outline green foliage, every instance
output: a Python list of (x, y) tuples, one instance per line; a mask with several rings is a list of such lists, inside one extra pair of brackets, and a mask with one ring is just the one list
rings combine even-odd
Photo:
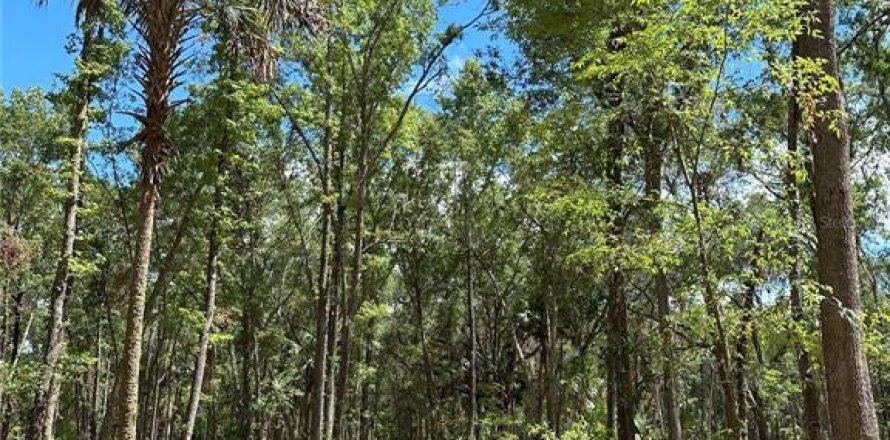
[[(775, 438), (800, 438), (802, 392), (797, 356), (808, 352), (819, 390), (825, 383), (819, 315), (827, 288), (816, 282), (810, 141), (814, 122), (849, 120), (853, 142), (852, 190), (858, 231), (863, 312), (844, 310), (852, 323), (861, 321), (878, 407), (890, 405), (888, 280), (886, 155), (890, 131), (885, 82), (890, 59), (878, 2), (841, 4), (843, 83), (824, 75), (824, 60), (789, 59), (790, 41), (810, 29), (797, 12), (803, 0), (659, 0), (499, 1), (496, 14), (467, 29), (440, 16), (444, 3), (425, 0), (326, 1), (304, 7), (325, 13), (325, 26), (308, 32), (303, 23), (277, 23), (270, 7), (301, 3), (225, 0), (201, 4), (201, 23), (174, 97), (183, 98), (164, 127), (179, 152), (161, 178), (149, 280), (139, 418), (148, 427), (180, 437), (201, 334), (206, 324), (210, 248), (218, 250), (217, 298), (196, 432), (219, 438), (287, 438), (296, 431), (309, 436), (320, 317), (326, 318), (328, 381), (348, 437), (467, 439), (471, 372), (475, 377), (479, 440), (586, 440), (612, 437), (616, 358), (626, 356), (633, 381), (634, 424), (640, 438), (667, 439), (662, 409), (665, 370), (672, 368), (678, 413), (686, 439), (732, 438), (723, 420), (717, 342), (725, 342), (734, 386), (747, 386), (748, 424), (762, 412)], [(141, 194), (131, 130), (112, 116), (132, 106), (122, 91), (134, 87), (125, 14), (112, 2), (103, 2), (99, 15), (81, 22), (67, 49), (78, 59), (58, 92), (11, 91), (0, 105), (0, 417), (12, 436), (23, 435), (47, 346), (45, 341), (69, 179), (82, 176), (61, 369), (57, 438), (85, 438), (95, 397), (112, 393), (129, 301), (135, 210)], [(497, 37), (489, 55), (468, 58), (459, 71), (450, 73), (442, 55), (484, 32)], [(797, 151), (789, 151), (787, 106), (793, 88), (802, 116)], [(845, 113), (821, 111), (826, 96), (843, 90), (850, 102)], [(89, 103), (86, 139), (71, 134), (83, 99)], [(76, 146), (89, 147), (83, 167), (67, 160)], [(471, 311), (476, 341), (469, 343)]]

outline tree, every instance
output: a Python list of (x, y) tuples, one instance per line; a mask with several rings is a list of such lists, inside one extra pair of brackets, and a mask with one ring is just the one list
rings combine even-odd
[(77, 212), (81, 194), (81, 177), (87, 141), (90, 107), (94, 97), (98, 92), (98, 83), (112, 71), (122, 53), (120, 45), (115, 41), (120, 31), (121, 19), (113, 4), (83, 1), (77, 4), (77, 20), (81, 30), (81, 45), (78, 63), (78, 72), (68, 80), (69, 88), (68, 93), (62, 96), (71, 107), (69, 135), (61, 140), (70, 153), (67, 169), (69, 176), (68, 195), (64, 206), (63, 239), (52, 289), (52, 319), (47, 331), (47, 341), (43, 375), (31, 412), (31, 423), (28, 433), (29, 438), (53, 438), (53, 425), (58, 403), (58, 377), (57, 366), (64, 349), (63, 337), (65, 322), (64, 308), (73, 282), (71, 269), (78, 229)]
[(829, 0), (807, 2), (802, 12), (812, 18), (805, 32), (798, 37), (798, 53), (800, 57), (811, 60), (819, 66), (816, 73), (826, 76), (833, 84), (830, 91), (820, 95), (816, 107), (803, 110), (812, 138), (811, 144), (813, 160), (812, 175), (814, 198), (813, 210), (817, 239), (816, 256), (819, 281), (825, 288), (821, 306), (822, 340), (824, 359), (827, 377), (828, 399), (832, 439), (851, 438), (875, 439), (879, 437), (867, 360), (864, 354), (857, 252), (857, 231), (853, 215), (852, 192), (850, 180), (850, 148), (843, 93), (840, 84), (834, 21), (835, 3)]
[(193, 21), (195, 12), (189, 2), (182, 0), (140, 1), (133, 0), (123, 3), (124, 11), (133, 18), (137, 30), (142, 39), (136, 62), (141, 74), (139, 81), (142, 86), (143, 114), (133, 114), (143, 127), (134, 140), (142, 144), (140, 167), (140, 191), (136, 227), (136, 241), (128, 290), (127, 321), (119, 379), (120, 386), (116, 404), (120, 406), (113, 431), (118, 439), (136, 440), (139, 393), (139, 378), (146, 293), (151, 256), (155, 212), (159, 196), (159, 184), (166, 162), (175, 150), (165, 125), (172, 111), (171, 95), (176, 86), (181, 72), (179, 68), (184, 49), (181, 44)]
[[(0, 437), (110, 438), (443, 439), (746, 438), (876, 436), (845, 421), (888, 420), (890, 341), (887, 157), (890, 122), (886, 93), (888, 12), (874, 1), (837, 4), (838, 29), (827, 28), (816, 0), (476, 1), (466, 8), (424, 0), (329, 1), (277, 0), (80, 2), (81, 17), (67, 48), (78, 52), (74, 71), (52, 93), (13, 91), (4, 97), (0, 115)], [(838, 405), (838, 394), (871, 380), (874, 416)], [(129, 63), (119, 61), (126, 41), (139, 47)], [(819, 347), (819, 304), (823, 315), (827, 351)], [(823, 45), (836, 32), (836, 61)], [(860, 302), (844, 304), (858, 288)]]

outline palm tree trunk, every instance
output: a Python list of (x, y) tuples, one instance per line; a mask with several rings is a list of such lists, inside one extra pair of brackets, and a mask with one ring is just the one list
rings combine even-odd
[[(139, 383), (139, 374), (142, 351), (142, 339), (147, 280), (151, 251), (155, 213), (158, 196), (156, 177), (153, 171), (153, 160), (144, 151), (143, 174), (137, 223), (137, 238), (129, 290), (129, 302), (121, 368), (119, 410), (116, 433), (119, 440), (135, 440), (138, 411)], [(145, 150), (152, 150), (147, 146)]]
[(160, 175), (167, 157), (172, 153), (172, 145), (165, 126), (172, 109), (169, 99), (176, 82), (178, 61), (182, 53), (180, 45), (192, 14), (185, 10), (184, 0), (155, 0), (147, 4), (139, 3), (133, 6), (137, 16), (139, 32), (144, 39), (145, 48), (137, 55), (136, 65), (141, 69), (145, 114), (137, 118), (144, 125), (138, 137), (144, 144), (142, 152), (140, 198), (137, 219), (137, 232), (130, 283), (128, 287), (129, 299), (124, 346), (120, 375), (120, 395), (116, 431), (118, 440), (136, 440), (139, 394), (139, 384), (145, 304), (153, 234), (155, 212), (158, 200)]

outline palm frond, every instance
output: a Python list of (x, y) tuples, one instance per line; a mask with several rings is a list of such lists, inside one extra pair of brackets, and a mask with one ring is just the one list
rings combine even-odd
[[(96, 17), (105, 5), (105, 0), (81, 0), (77, 2), (75, 10), (75, 23), (79, 24)], [(39, 7), (45, 7), (49, 5), (49, 0), (35, 0), (35, 4)]]
[(278, 32), (284, 31), (305, 30), (311, 32), (315, 32), (326, 28), (327, 23), (321, 8), (317, 1), (313, 0), (263, 0), (261, 8), (265, 17), (267, 17), (270, 30)]
[(77, 5), (75, 16), (75, 23), (81, 23), (90, 20), (98, 16), (99, 12), (105, 7), (105, 0), (80, 0)]
[(138, 81), (142, 87), (142, 95), (144, 102), (144, 114), (136, 118), (143, 126), (138, 136), (146, 145), (142, 166), (150, 168), (149, 172), (153, 175), (160, 176), (167, 158), (174, 153), (166, 126), (166, 122), (174, 107), (169, 98), (177, 86), (182, 72), (181, 68), (185, 47), (186, 37), (194, 22), (196, 11), (188, 0), (127, 0), (121, 2), (121, 7), (131, 18), (135, 31), (139, 34), (141, 43), (135, 58), (135, 66), (140, 73)]
[(270, 81), (277, 73), (278, 54), (275, 47), (276, 41), (282, 34), (302, 30), (312, 34), (326, 28), (326, 21), (316, 0), (260, 0), (253, 8), (241, 8), (238, 14), (232, 14), (232, 20), (229, 27), (234, 33), (231, 37), (231, 43), (235, 45), (236, 52), (247, 56), (250, 66), (259, 81)]

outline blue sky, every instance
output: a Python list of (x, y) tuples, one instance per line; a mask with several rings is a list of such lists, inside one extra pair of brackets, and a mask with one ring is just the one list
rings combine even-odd
[(55, 74), (69, 72), (72, 64), (72, 58), (65, 51), (66, 38), (73, 28), (73, 7), (70, 0), (52, 0), (47, 8), (36, 8), (34, 1), (24, 0), (1, 0), (0, 5), (0, 87), (7, 91), (15, 87), (39, 86), (47, 88), (55, 82)]
[[(47, 8), (37, 8), (32, 0), (0, 0), (0, 87), (7, 92), (12, 89), (36, 86), (48, 89), (57, 84), (56, 74), (71, 72), (72, 58), (64, 49), (69, 34), (73, 29), (73, 5), (71, 0), (51, 0)], [(451, 23), (462, 24), (473, 18), (483, 6), (484, 0), (454, 0), (441, 9), (440, 29)], [(490, 42), (488, 36), (476, 31), (472, 31), (448, 50), (447, 55), (452, 71), (460, 67), (466, 59), (472, 56), (474, 50), (484, 47)]]

